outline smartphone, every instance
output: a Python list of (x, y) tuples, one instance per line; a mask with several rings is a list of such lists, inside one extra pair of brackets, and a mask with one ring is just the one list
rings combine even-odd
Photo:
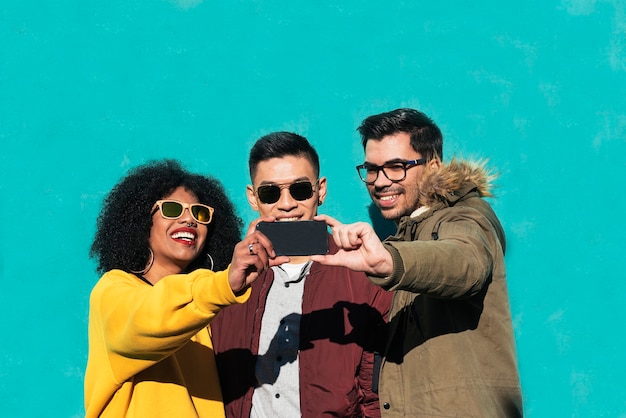
[(305, 221), (261, 222), (257, 224), (256, 228), (270, 239), (277, 255), (300, 256), (328, 253), (328, 237), (327, 226), (324, 221), (306, 220)]

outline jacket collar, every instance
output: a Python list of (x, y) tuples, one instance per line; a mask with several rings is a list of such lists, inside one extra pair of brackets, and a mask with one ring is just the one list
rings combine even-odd
[(492, 182), (497, 177), (485, 168), (486, 160), (476, 162), (453, 159), (450, 163), (441, 165), (438, 169), (430, 169), (426, 171), (418, 183), (419, 191), (419, 207), (434, 207), (443, 202), (445, 206), (452, 206), (471, 192), (477, 192), (480, 197), (491, 197)]
[(442, 164), (440, 168), (427, 170), (418, 183), (420, 198), (419, 197), (420, 206), (409, 216), (402, 217), (398, 223), (399, 230), (405, 229), (408, 223), (419, 222), (431, 216), (434, 211), (451, 206), (471, 195), (482, 197), (491, 197), (492, 182), (498, 177), (485, 168), (487, 161), (469, 161), (453, 159), (449, 164)]

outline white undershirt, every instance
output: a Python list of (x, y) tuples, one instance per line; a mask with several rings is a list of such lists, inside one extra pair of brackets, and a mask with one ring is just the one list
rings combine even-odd
[(271, 268), (274, 272), (274, 280), (267, 297), (266, 306), (261, 325), (259, 348), (259, 356), (255, 367), (256, 385), (252, 399), (251, 418), (297, 417), (301, 416), (300, 403), (299, 369), (298, 356), (300, 321), (302, 313), (302, 300), (305, 278), (308, 273), (311, 262), (300, 264), (285, 264)]
[(421, 206), (411, 213), (410, 217), (413, 218), (414, 218), (425, 212), (430, 208), (426, 206)]

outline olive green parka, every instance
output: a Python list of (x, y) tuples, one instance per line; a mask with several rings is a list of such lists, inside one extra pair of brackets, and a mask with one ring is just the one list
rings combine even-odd
[(438, 169), (426, 171), (418, 185), (420, 192), (420, 209), (400, 220), (396, 235), (385, 240), (384, 244), (393, 257), (394, 270), (391, 276), (384, 278), (369, 276), (372, 282), (395, 292), (390, 314), (389, 335), (380, 376), (380, 404), (383, 417), (522, 417), (522, 399), (507, 288), (504, 257), (505, 245), (504, 231), (493, 210), (483, 197), (490, 197), (490, 184), (493, 178), (483, 164), (454, 160)]

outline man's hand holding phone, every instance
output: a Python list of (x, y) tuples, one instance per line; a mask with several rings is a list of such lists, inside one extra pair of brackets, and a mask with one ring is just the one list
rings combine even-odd
[(393, 259), (380, 240), (371, 226), (364, 222), (358, 222), (351, 224), (343, 224), (328, 215), (318, 215), (314, 219), (323, 221), (331, 227), (333, 240), (340, 249), (336, 254), (328, 255), (315, 255), (311, 257), (312, 260), (321, 264), (335, 266), (342, 266), (374, 276), (385, 277), (391, 275), (393, 271)]

